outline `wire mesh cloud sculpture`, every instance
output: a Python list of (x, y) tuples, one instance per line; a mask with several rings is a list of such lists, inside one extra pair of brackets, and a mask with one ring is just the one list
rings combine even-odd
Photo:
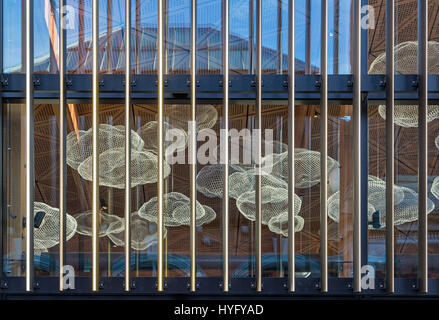
[[(320, 181), (320, 152), (301, 148), (295, 148), (294, 151), (295, 173), (295, 188), (309, 188), (319, 183)], [(273, 154), (271, 160), (264, 158), (263, 163), (269, 171), (270, 167), (266, 165), (267, 161), (272, 161), (272, 165), (271, 174), (286, 180), (288, 179), (288, 173), (289, 169), (288, 160), (288, 152), (277, 154)], [(337, 183), (337, 179), (339, 179), (339, 172), (340, 164), (334, 159), (328, 156), (327, 163), (329, 182), (333, 189), (338, 189)]]
[[(262, 224), (268, 225), (270, 219), (279, 216), (288, 212), (288, 190), (285, 188), (280, 188), (269, 186), (262, 186), (261, 191), (262, 197), (261, 201), (262, 207)], [(241, 214), (249, 220), (254, 221), (256, 220), (256, 209), (255, 202), (256, 192), (252, 190), (244, 193), (237, 198), (236, 205)], [(294, 213), (296, 216), (300, 212), (302, 201), (295, 193), (294, 198)]]
[[(398, 225), (418, 220), (418, 194), (410, 188), (394, 185), (394, 197), (395, 201), (394, 212), (394, 224)], [(379, 210), (380, 214), (380, 223), (382, 229), (386, 226), (386, 200), (385, 198), (386, 182), (376, 177), (369, 176), (368, 183), (368, 220), (372, 222), (372, 215)], [(339, 221), (339, 208), (340, 196), (339, 192), (335, 192), (332, 196), (328, 198), (328, 216), (332, 219), (337, 222)], [(434, 209), (434, 202), (427, 198), (427, 214), (431, 213)], [(369, 225), (369, 229), (373, 229), (373, 225)]]
[[(190, 225), (190, 199), (182, 193), (176, 192), (171, 192), (164, 195), (164, 206), (163, 217), (164, 225), (168, 227), (176, 227), (186, 225)], [(216, 217), (216, 212), (209, 207), (201, 204), (197, 200), (196, 205), (196, 225), (199, 226), (212, 222)], [(138, 211), (139, 216), (151, 222), (157, 223), (157, 197), (153, 197), (148, 202), (144, 203)]]
[[(157, 225), (144, 219), (139, 216), (137, 212), (133, 212), (131, 215), (131, 248), (138, 251), (142, 251), (148, 248), (157, 243)], [(123, 247), (125, 246), (124, 231), (118, 233), (113, 232), (108, 234), (108, 236), (113, 243), (117, 246)], [(168, 229), (164, 228), (163, 233), (164, 239), (167, 235), (167, 230)], [(126, 219), (122, 218), (123, 222), (123, 227), (125, 230), (125, 220)]]
[[(285, 237), (288, 237), (288, 214), (287, 212), (274, 217), (269, 220), (268, 225), (270, 231), (277, 234), (282, 235)], [(304, 225), (304, 220), (301, 216), (295, 215), (294, 218), (294, 228), (295, 232), (299, 232), (303, 229)]]
[[(92, 156), (92, 140), (93, 136), (92, 127), (86, 131), (82, 130), (70, 132), (66, 138), (66, 161), (68, 165), (77, 170), (80, 164)], [(125, 144), (125, 127), (121, 125), (117, 125), (115, 126), (107, 124), (100, 124), (99, 129), (99, 139), (98, 137), (99, 146), (98, 153), (100, 154), (108, 150), (115, 148), (124, 148)], [(141, 151), (143, 149), (144, 143), (141, 137), (131, 129), (131, 150)]]
[[(215, 197), (222, 198), (223, 196), (223, 188), (224, 184), (222, 164), (213, 164), (204, 166), (198, 173), (196, 178), (196, 182), (197, 190), (207, 197), (211, 198)], [(233, 198), (237, 198), (242, 192), (239, 191), (239, 186), (233, 185), (230, 184), (230, 174), (237, 172), (244, 172), (244, 169), (238, 165), (229, 165), (229, 196)]]
[[(99, 237), (107, 236), (112, 233), (121, 233), (124, 229), (124, 224), (123, 219), (115, 215), (109, 214), (102, 211), (99, 214), (99, 226), (100, 228), (99, 233)], [(78, 224), (77, 233), (86, 236), (92, 236), (92, 211), (88, 210), (75, 216), (76, 220)]]
[[(37, 254), (42, 252), (46, 252), (50, 248), (56, 246), (59, 242), (59, 220), (60, 216), (58, 208), (54, 208), (44, 203), (38, 202), (34, 202), (34, 216), (39, 212), (44, 212), (44, 216), (39, 226), (34, 228), (34, 249)], [(72, 216), (66, 213), (66, 241), (70, 240), (76, 232), (77, 228), (77, 220)]]
[[(395, 70), (401, 74), (417, 74), (418, 58), (418, 41), (408, 41), (397, 45), (394, 49), (395, 61)], [(404, 127), (418, 127), (418, 105), (394, 105), (394, 118), (395, 124)], [(439, 43), (434, 41), (428, 41), (428, 72), (432, 74), (439, 74), (439, 62), (437, 58), (439, 55)], [(386, 53), (384, 52), (375, 59), (372, 63), (369, 70), (370, 74), (386, 74)], [(439, 118), (439, 107), (436, 105), (429, 105), (427, 111), (427, 121), (430, 122), (438, 118)], [(386, 119), (386, 105), (380, 105), (378, 109), (379, 114), (384, 119)]]
[(435, 177), (432, 183), (431, 192), (435, 197), (435, 198), (439, 200), (439, 177)]
[[(188, 132), (188, 122), (191, 121), (191, 111), (188, 105), (167, 105), (165, 108), (165, 116), (168, 120), (174, 127), (183, 129), (186, 132)], [(218, 112), (213, 105), (209, 105), (197, 104), (197, 126), (198, 130), (200, 130), (208, 128), (212, 128), (216, 123), (218, 118)]]
[[(138, 133), (144, 142), (144, 149), (154, 151), (156, 154), (158, 149), (157, 144), (157, 121), (154, 120), (147, 123), (138, 129)], [(172, 131), (173, 147), (175, 147), (175, 151), (181, 151), (186, 149), (188, 141), (188, 136), (186, 131), (180, 128), (177, 128), (166, 122), (163, 122), (163, 130), (165, 134)], [(165, 155), (167, 155), (169, 149), (165, 148)]]
[[(99, 184), (105, 186), (121, 189), (125, 189), (125, 149), (120, 147), (107, 150), (103, 152), (99, 155)], [(140, 151), (136, 150), (132, 150), (131, 155), (131, 187), (152, 183), (156, 183), (158, 178), (157, 174), (158, 164), (157, 155), (152, 152), (144, 150)], [(78, 172), (85, 180), (92, 181), (92, 157), (89, 157), (78, 166)], [(163, 163), (164, 167), (164, 177), (167, 177), (170, 173), (171, 169), (169, 164), (164, 159)]]

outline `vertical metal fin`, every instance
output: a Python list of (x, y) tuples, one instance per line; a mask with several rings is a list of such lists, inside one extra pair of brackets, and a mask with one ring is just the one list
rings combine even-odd
[[(288, 41), (288, 77), (289, 89), (288, 112), (288, 164), (295, 164), (294, 155), (295, 133), (295, 47), (295, 28), (294, 24), (295, 0), (289, 0), (289, 12), (288, 16), (289, 22)], [(289, 165), (288, 188), (288, 195), (289, 199), (288, 206), (288, 265), (289, 287), (290, 292), (295, 292), (295, 236), (294, 205), (295, 165)]]
[(361, 0), (354, 0), (354, 69), (353, 76), (354, 80), (353, 105), (354, 142), (354, 180), (354, 190), (353, 188), (354, 197), (353, 206), (354, 204), (353, 231), (353, 256), (354, 260), (353, 267), (353, 286), (354, 292), (361, 292), (361, 104), (361, 20)]
[(190, 287), (190, 291), (196, 291), (196, 198), (196, 175), (197, 171), (196, 160), (196, 146), (197, 141), (196, 136), (197, 132), (196, 117), (196, 45), (197, 15), (197, 0), (191, 0), (191, 46), (190, 50), (191, 68), (191, 117), (192, 127), (189, 127), (191, 131), (190, 134), (190, 167), (190, 192), (191, 206), (190, 229), (190, 253), (191, 259), (190, 278), (191, 276)]
[(229, 183), (228, 179), (229, 173), (229, 141), (228, 137), (229, 127), (229, 0), (223, 0), (222, 5), (222, 20), (223, 52), (222, 51), (223, 60), (223, 129), (226, 134), (226, 139), (223, 139), (223, 147), (221, 151), (223, 154), (223, 174), (224, 192), (222, 206), (222, 234), (223, 244), (222, 248), (223, 270), (223, 291), (228, 293), (229, 287), (229, 252), (228, 248), (229, 244)]
[(258, 292), (262, 291), (262, 250), (261, 239), (262, 217), (261, 203), (262, 197), (261, 163), (262, 121), (262, 0), (256, 0), (256, 78), (256, 92), (255, 115), (256, 132), (257, 136), (255, 149), (256, 173), (255, 185), (256, 217), (256, 234), (255, 238), (256, 260), (256, 289)]
[(321, 292), (328, 292), (328, 261), (327, 218), (327, 183), (328, 179), (327, 168), (327, 150), (328, 128), (327, 124), (328, 118), (327, 112), (328, 106), (327, 60), (328, 50), (327, 38), (328, 32), (328, 5), (327, 0), (322, 0), (321, 15), (321, 81), (320, 120), (320, 149), (321, 155), (320, 162), (321, 172), (320, 195), (320, 246), (321, 280)]
[(93, 38), (92, 41), (92, 91), (92, 128), (93, 132), (92, 145), (93, 154), (92, 155), (92, 291), (99, 291), (99, 218), (100, 212), (99, 189), (99, 156), (98, 152), (99, 148), (99, 71), (99, 11), (99, 0), (93, 0), (92, 33)]
[(131, 236), (131, 155), (131, 59), (130, 54), (131, 50), (131, 0), (125, 0), (125, 204), (124, 208), (125, 224), (125, 291), (130, 291), (130, 279), (131, 263), (130, 258)]
[(164, 141), (163, 137), (164, 103), (164, 63), (163, 54), (164, 38), (163, 11), (163, 0), (158, 0), (158, 18), (157, 51), (157, 58), (158, 64), (157, 71), (158, 87), (157, 126), (158, 166), (157, 192), (158, 202), (158, 219), (157, 226), (158, 230), (157, 234), (158, 238), (157, 277), (157, 291), (164, 291), (163, 278), (163, 252), (164, 248), (163, 233), (163, 210), (164, 180), (163, 169), (164, 147), (163, 145)]
[(423, 293), (428, 293), (428, 244), (427, 240), (428, 230), (427, 205), (428, 183), (428, 144), (427, 146), (428, 134), (427, 116), (428, 108), (428, 16), (428, 0), (418, 0), (418, 39), (419, 47), (418, 51), (419, 103), (418, 112), (419, 128), (419, 153), (418, 157), (419, 163), (418, 167), (419, 173), (418, 180), (419, 188), (418, 186), (419, 196), (418, 206), (419, 222), (418, 240), (419, 246), (419, 265), (418, 269), (419, 287), (419, 291)]
[(34, 0), (26, 0), (25, 9), (25, 74), (26, 80), (25, 129), (26, 135), (25, 139), (26, 155), (25, 163), (26, 165), (25, 191), (26, 233), (26, 267), (25, 271), (26, 279), (26, 291), (33, 291), (34, 273), (34, 182), (34, 94), (33, 74), (34, 70), (34, 45), (33, 26)]
[(394, 292), (394, 209), (394, 195), (393, 191), (394, 187), (394, 0), (387, 0), (386, 3), (386, 290), (390, 293)]
[(60, 7), (59, 14), (59, 75), (60, 81), (59, 104), (59, 139), (60, 145), (59, 154), (60, 158), (59, 185), (60, 186), (59, 193), (59, 273), (59, 287), (60, 291), (63, 291), (63, 271), (65, 263), (66, 253), (66, 213), (67, 201), (66, 197), (67, 185), (66, 149), (66, 137), (67, 133), (66, 112), (66, 83), (65, 79), (66, 69), (66, 45), (65, 14), (64, 10), (65, 4), (65, 0), (60, 0), (59, 7)]

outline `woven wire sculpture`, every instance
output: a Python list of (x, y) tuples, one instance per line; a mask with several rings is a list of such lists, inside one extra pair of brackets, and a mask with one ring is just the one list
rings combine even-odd
[[(394, 185), (394, 197), (395, 201), (394, 212), (394, 224), (398, 225), (418, 220), (418, 194), (410, 188)], [(380, 214), (380, 222), (381, 228), (384, 228), (386, 224), (386, 201), (385, 197), (386, 185), (385, 181), (373, 176), (369, 176), (368, 185), (368, 220), (372, 222), (372, 215), (379, 210)], [(335, 221), (339, 223), (340, 194), (337, 192), (328, 198), (328, 216)], [(434, 202), (427, 198), (427, 214), (432, 212), (434, 209)], [(369, 229), (373, 229), (373, 225), (369, 225)]]
[[(108, 214), (102, 211), (98, 214), (99, 224), (99, 237), (103, 237), (108, 235), (112, 233), (121, 233), (124, 229), (124, 223), (123, 219), (115, 215)], [(78, 224), (77, 232), (82, 235), (88, 236), (92, 236), (92, 211), (88, 210), (75, 216), (76, 220)]]
[[(186, 132), (188, 132), (188, 122), (191, 121), (191, 112), (190, 108), (186, 105), (167, 105), (165, 108), (165, 116), (169, 123), (171, 123), (174, 127), (182, 129)], [(216, 109), (213, 105), (205, 105), (197, 104), (197, 125), (198, 131), (204, 129), (208, 128), (212, 128), (216, 123), (218, 118), (218, 113)]]
[(431, 193), (435, 196), (435, 198), (439, 200), (439, 177), (435, 177), (433, 181), (431, 189)]
[[(114, 148), (105, 151), (99, 155), (99, 184), (105, 186), (121, 189), (125, 188), (125, 148)], [(132, 150), (131, 155), (131, 187), (157, 182), (157, 178), (158, 162), (156, 154), (145, 150), (142, 151)], [(89, 157), (79, 165), (78, 172), (85, 180), (92, 181), (92, 157)], [(164, 177), (166, 178), (170, 173), (171, 169), (169, 164), (164, 159)]]
[[(164, 195), (164, 206), (163, 217), (164, 225), (170, 227), (176, 227), (184, 225), (190, 225), (190, 199), (186, 196), (178, 192), (171, 192)], [(139, 216), (151, 222), (157, 223), (157, 197), (153, 197), (148, 202), (144, 203), (138, 211)], [(199, 226), (205, 223), (209, 223), (216, 218), (216, 213), (211, 209), (206, 206), (202, 205), (197, 200), (196, 205), (196, 225)]]
[[(395, 70), (401, 74), (417, 74), (418, 58), (418, 43), (415, 41), (408, 41), (397, 45), (394, 49), (395, 61)], [(418, 127), (418, 105), (394, 105), (394, 118), (395, 124), (404, 127)], [(434, 41), (428, 41), (428, 72), (431, 74), (439, 74), (439, 61), (437, 58), (439, 55), (439, 43)], [(386, 74), (386, 53), (384, 52), (375, 59), (372, 63), (369, 70), (370, 74)], [(430, 122), (438, 118), (439, 118), (439, 107), (436, 105), (429, 105), (427, 111), (427, 121)], [(386, 119), (386, 105), (380, 105), (378, 109), (379, 114), (384, 119)]]
[[(270, 219), (279, 216), (288, 212), (288, 190), (285, 188), (280, 188), (269, 186), (263, 186), (261, 190), (262, 197), (261, 201), (262, 209), (262, 224), (268, 225)], [(248, 191), (239, 196), (236, 202), (236, 205), (238, 209), (248, 220), (255, 221), (256, 208), (255, 203), (256, 191)], [(300, 211), (302, 202), (300, 198), (295, 193), (294, 210), (294, 214), (297, 215)]]
[[(276, 216), (269, 220), (268, 226), (270, 231), (277, 234), (282, 235), (285, 237), (288, 237), (288, 213), (283, 213), (283, 214)], [(298, 232), (302, 230), (304, 226), (304, 220), (301, 216), (295, 215), (294, 218), (294, 228), (295, 232)]]
[[(79, 130), (78, 132), (73, 131), (68, 134), (66, 138), (66, 161), (68, 165), (77, 170), (80, 164), (92, 156), (93, 151), (92, 148), (92, 143), (93, 133), (91, 127), (88, 131)], [(114, 126), (107, 124), (100, 124), (98, 142), (99, 146), (98, 153), (100, 154), (108, 150), (115, 148), (124, 148), (125, 144), (125, 127), (121, 125)], [(141, 151), (144, 145), (142, 138), (135, 132), (131, 129), (131, 149), (134, 150)]]
[[(157, 225), (144, 219), (139, 216), (137, 212), (133, 212), (131, 215), (131, 248), (138, 251), (142, 251), (153, 245), (157, 243)], [(117, 246), (123, 247), (125, 246), (124, 231), (118, 233), (109, 233), (108, 236), (113, 243)], [(167, 230), (165, 227), (163, 230), (163, 237), (166, 238), (167, 234)], [(122, 218), (123, 222), (123, 228), (125, 228), (125, 220), (126, 219)]]
[[(201, 192), (204, 196), (211, 198), (215, 197), (222, 198), (223, 196), (223, 188), (224, 184), (222, 164), (213, 164), (211, 165), (207, 165), (202, 168), (197, 175), (196, 180), (197, 191)], [(244, 169), (237, 165), (229, 165), (229, 196), (233, 198), (237, 198), (242, 192), (239, 191), (239, 186), (234, 185), (230, 184), (231, 174), (238, 172), (244, 172)]]
[[(59, 237), (60, 231), (59, 227), (60, 215), (58, 208), (54, 208), (44, 203), (38, 202), (34, 202), (34, 216), (39, 212), (44, 212), (45, 214), (39, 227), (34, 227), (34, 249), (37, 254), (42, 252), (46, 252), (50, 248), (56, 246), (59, 242)], [(66, 213), (66, 241), (70, 240), (76, 232), (77, 228), (77, 220), (72, 216)]]
[[(295, 175), (295, 188), (309, 188), (319, 183), (320, 181), (320, 152), (301, 148), (295, 148), (294, 151)], [(288, 152), (270, 155), (271, 159), (264, 158), (263, 163), (265, 167), (265, 171), (269, 172), (270, 167), (267, 163), (272, 162), (271, 174), (285, 180), (288, 179), (288, 173), (289, 169), (288, 160)], [(340, 164), (334, 159), (328, 156), (327, 162), (328, 176), (330, 177), (329, 182), (332, 189), (338, 189), (337, 179), (339, 179), (339, 172)]]
[[(144, 142), (144, 149), (154, 151), (156, 154), (158, 149), (157, 144), (157, 121), (150, 121), (141, 127), (138, 131), (138, 133)], [(168, 132), (172, 131), (176, 137), (173, 137), (173, 141), (172, 143), (175, 148), (175, 151), (181, 151), (186, 149), (188, 141), (188, 136), (186, 131), (180, 128), (176, 128), (165, 121), (163, 124), (163, 130), (165, 134)], [(167, 156), (167, 148), (165, 148), (165, 153)]]

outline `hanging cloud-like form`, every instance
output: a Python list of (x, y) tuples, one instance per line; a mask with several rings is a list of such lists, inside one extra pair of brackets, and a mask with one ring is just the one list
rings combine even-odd
[[(146, 249), (151, 246), (157, 243), (157, 228), (156, 224), (148, 221), (140, 217), (136, 211), (131, 214), (131, 248), (135, 250), (141, 251)], [(124, 231), (118, 233), (111, 233), (107, 235), (113, 243), (118, 246), (125, 247)], [(167, 230), (168, 229), (164, 228), (163, 237), (165, 238), (167, 235)], [(125, 219), (122, 217), (124, 229), (125, 227)]]
[[(171, 192), (164, 195), (164, 208), (163, 217), (164, 225), (170, 227), (175, 227), (185, 225), (190, 225), (190, 199), (183, 194), (176, 192)], [(196, 205), (196, 225), (199, 226), (212, 222), (216, 217), (215, 211), (209, 207), (201, 204), (197, 200)], [(153, 197), (148, 202), (144, 203), (138, 211), (139, 216), (151, 222), (157, 223), (157, 197)]]
[[(418, 74), (418, 41), (408, 41), (397, 45), (394, 49), (395, 61), (395, 70), (400, 74)], [(394, 123), (403, 127), (418, 127), (418, 105), (394, 105)], [(434, 41), (428, 41), (428, 72), (432, 74), (439, 74), (439, 61), (437, 58), (439, 55), (439, 43)], [(386, 53), (384, 52), (375, 59), (372, 63), (369, 70), (369, 74), (386, 74)], [(427, 112), (427, 121), (430, 122), (438, 118), (439, 118), (439, 106), (435, 105), (429, 105)], [(384, 119), (386, 119), (386, 105), (380, 105), (378, 109), (380, 116)]]
[[(38, 228), (36, 226), (34, 229), (34, 249), (37, 253), (40, 252), (46, 252), (50, 248), (56, 246), (59, 242), (59, 237), (60, 231), (59, 226), (60, 214), (58, 208), (54, 208), (44, 203), (38, 202), (34, 202), (34, 216), (39, 212), (44, 212), (44, 216)], [(70, 240), (74, 235), (77, 229), (77, 222), (74, 217), (66, 213), (66, 241)]]
[[(394, 208), (394, 224), (398, 225), (418, 220), (418, 194), (413, 190), (409, 188), (395, 185), (394, 190), (395, 207)], [(372, 216), (376, 211), (380, 211), (380, 223), (382, 228), (386, 227), (386, 198), (385, 200), (386, 182), (377, 177), (369, 176), (368, 185), (368, 220), (372, 222)], [(339, 217), (340, 213), (339, 208), (340, 197), (339, 192), (335, 192), (332, 196), (328, 198), (328, 216), (335, 221), (339, 223)], [(427, 207), (427, 213), (431, 213), (434, 209), (434, 203), (428, 198)], [(374, 228), (371, 224), (368, 228)]]

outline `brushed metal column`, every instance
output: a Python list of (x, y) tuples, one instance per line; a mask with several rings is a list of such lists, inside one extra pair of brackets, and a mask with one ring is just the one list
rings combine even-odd
[(321, 15), (321, 60), (320, 107), (320, 150), (321, 154), (320, 163), (321, 171), (320, 194), (320, 246), (321, 280), (320, 288), (322, 292), (328, 292), (328, 248), (327, 211), (327, 184), (328, 178), (327, 167), (327, 163), (328, 149), (327, 151), (328, 127), (327, 125), (328, 119), (327, 111), (328, 107), (328, 87), (327, 78), (328, 80), (327, 67), (328, 46), (327, 42), (328, 28), (328, 7), (327, 0), (322, 0)]
[(419, 96), (418, 117), (419, 124), (418, 129), (419, 149), (418, 162), (419, 160), (418, 171), (419, 169), (418, 182), (419, 186), (418, 188), (419, 196), (418, 200), (419, 228), (418, 236), (419, 254), (419, 265), (418, 269), (419, 291), (423, 293), (428, 293), (428, 244), (427, 240), (428, 230), (427, 205), (428, 183), (428, 147), (427, 143), (428, 137), (427, 114), (428, 110), (428, 17), (428, 0), (418, 0), (418, 41), (419, 45), (418, 56), (418, 73), (419, 81), (418, 92)]
[(361, 20), (361, 0), (354, 0), (354, 8), (353, 12), (354, 24), (354, 35), (353, 52), (354, 50), (353, 73), (354, 82), (353, 90), (353, 114), (354, 136), (354, 175), (353, 179), (354, 183), (353, 193), (354, 197), (353, 202), (354, 209), (353, 224), (353, 256), (354, 260), (353, 265), (353, 292), (361, 292), (361, 104)]
[(386, 290), (390, 293), (394, 292), (394, 209), (394, 126), (394, 0), (386, 0)]
[(60, 83), (59, 102), (59, 140), (60, 144), (59, 155), (60, 159), (59, 184), (60, 187), (59, 192), (59, 247), (59, 287), (60, 291), (63, 291), (63, 271), (65, 263), (66, 253), (66, 217), (67, 199), (66, 195), (67, 189), (67, 177), (66, 154), (66, 144), (67, 128), (66, 115), (67, 111), (66, 98), (66, 82), (65, 78), (66, 72), (66, 35), (65, 24), (66, 22), (64, 8), (67, 0), (60, 0), (59, 5), (59, 58), (59, 79)]
[(157, 248), (158, 248), (157, 265), (157, 291), (164, 291), (163, 278), (163, 252), (164, 248), (163, 229), (163, 212), (164, 206), (163, 202), (164, 190), (164, 172), (163, 168), (164, 148), (163, 124), (164, 118), (163, 112), (164, 106), (164, 61), (163, 57), (164, 43), (163, 7), (163, 0), (158, 0), (158, 19), (157, 42), (157, 80), (158, 91), (157, 122), (158, 170), (157, 187), (158, 206), (157, 211), (158, 215), (157, 230), (158, 243)]
[(226, 139), (223, 139), (223, 148), (222, 150), (225, 154), (223, 158), (223, 175), (224, 191), (222, 203), (222, 238), (223, 242), (222, 247), (223, 271), (223, 291), (228, 293), (229, 289), (229, 208), (229, 182), (228, 178), (229, 174), (229, 141), (228, 137), (229, 127), (229, 0), (223, 0), (222, 5), (222, 25), (223, 47), (222, 55), (223, 59), (223, 129), (226, 134)]
[(98, 152), (99, 148), (99, 58), (98, 54), (99, 50), (99, 0), (93, 0), (92, 7), (92, 46), (92, 125), (93, 136), (92, 141), (92, 148), (93, 152), (92, 157), (92, 291), (99, 291), (99, 216), (100, 212), (99, 189), (99, 156)]
[(131, 209), (132, 205), (131, 200), (131, 125), (132, 119), (131, 114), (131, 59), (130, 55), (131, 51), (131, 0), (125, 0), (125, 200), (124, 212), (125, 222), (125, 291), (130, 291), (130, 280), (131, 262), (130, 258), (131, 234)]
[(34, 273), (34, 182), (35, 184), (34, 175), (34, 86), (33, 82), (34, 62), (34, 43), (33, 26), (34, 0), (26, 0), (25, 5), (25, 64), (26, 101), (25, 106), (25, 134), (26, 132), (25, 141), (26, 152), (25, 165), (25, 171), (26, 175), (25, 182), (25, 203), (26, 225), (26, 266), (25, 270), (26, 280), (26, 291), (33, 291)]
[(262, 250), (261, 239), (262, 217), (262, 206), (261, 202), (262, 198), (261, 159), (262, 127), (262, 0), (256, 0), (256, 81), (256, 90), (255, 113), (255, 126), (258, 137), (256, 146), (255, 147), (255, 157), (256, 167), (255, 188), (256, 216), (255, 229), (256, 233), (255, 238), (256, 260), (256, 289), (258, 292), (262, 291)]
[(190, 50), (191, 56), (190, 55), (191, 63), (191, 117), (192, 125), (190, 135), (191, 140), (189, 143), (191, 148), (189, 149), (190, 155), (189, 154), (190, 164), (190, 193), (191, 205), (190, 228), (190, 255), (191, 259), (190, 276), (191, 277), (190, 284), (190, 291), (196, 291), (196, 202), (197, 196), (196, 184), (197, 164), (196, 166), (197, 141), (196, 137), (197, 133), (196, 116), (196, 42), (197, 20), (197, 0), (191, 0), (191, 46)]
[(295, 29), (294, 22), (295, 0), (289, 0), (289, 6), (288, 17), (289, 21), (288, 32), (288, 77), (289, 89), (288, 112), (288, 162), (289, 166), (288, 177), (288, 265), (289, 289), (290, 293), (295, 291), (295, 232), (294, 209), (295, 201), (294, 197), (295, 191), (294, 187), (295, 183), (295, 159), (294, 155), (295, 133), (295, 46)]

